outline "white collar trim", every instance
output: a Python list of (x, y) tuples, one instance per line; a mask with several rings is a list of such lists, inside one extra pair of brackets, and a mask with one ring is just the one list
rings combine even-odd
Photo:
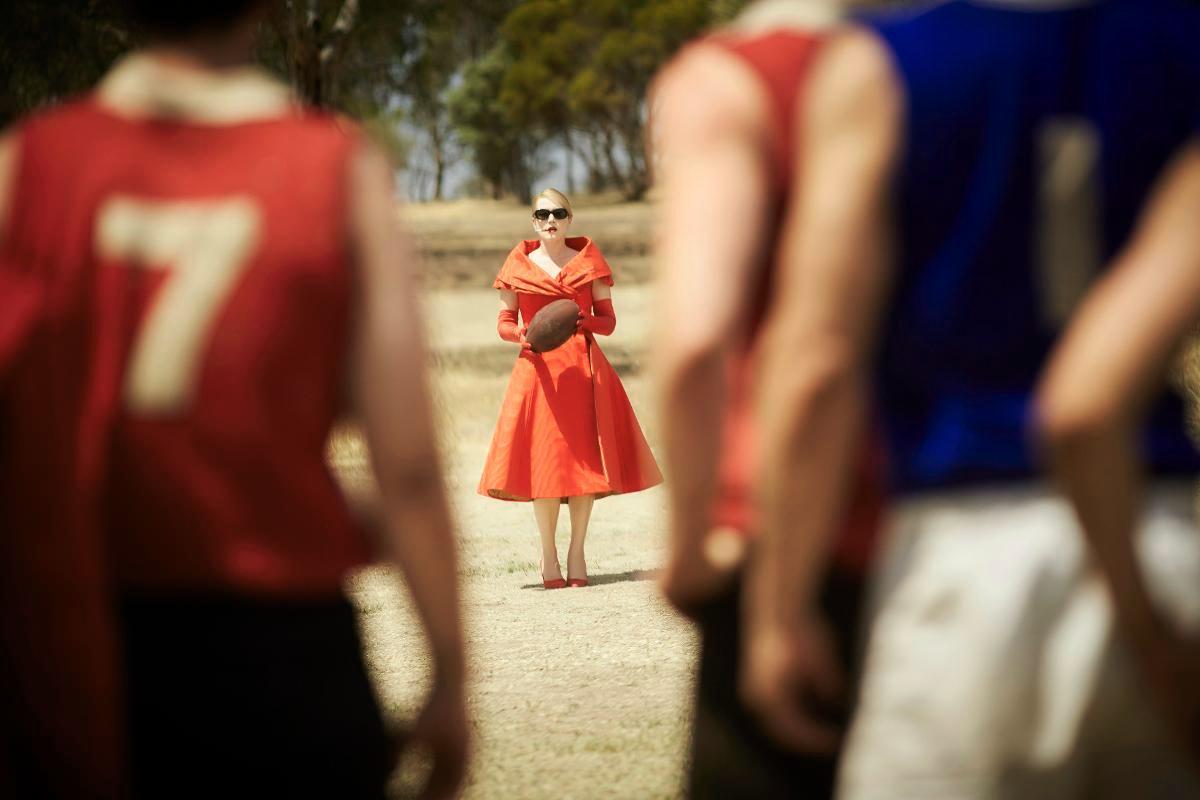
[(214, 125), (229, 125), (284, 116), (297, 105), (295, 99), (288, 87), (259, 68), (246, 66), (222, 71), (203, 71), (173, 66), (147, 53), (133, 53), (119, 60), (99, 84), (97, 91), (98, 102), (122, 116), (171, 119)]
[(844, 16), (844, 3), (837, 0), (810, 0), (804, 3), (793, 0), (760, 0), (750, 5), (730, 23), (728, 30), (744, 35), (755, 35), (774, 30), (820, 31), (836, 25)]

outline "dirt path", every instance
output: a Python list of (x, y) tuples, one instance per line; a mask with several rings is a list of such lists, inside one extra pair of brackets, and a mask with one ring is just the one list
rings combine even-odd
[[(605, 498), (596, 504), (588, 539), (588, 563), (592, 587), (548, 592), (542, 590), (537, 570), (537, 536), (530, 505), (491, 500), (474, 492), (515, 351), (495, 338), (495, 292), (477, 287), (432, 290), (425, 299), (436, 363), (436, 386), (446, 448), (449, 486), (462, 537), (463, 575), (472, 673), (469, 702), (477, 724), (477, 752), (466, 796), (470, 798), (665, 798), (678, 796), (686, 741), (695, 641), (692, 631), (661, 602), (652, 578), (663, 557), (665, 498), (661, 488), (633, 495)], [(414, 714), (427, 674), (427, 657), (402, 588), (385, 570), (363, 572), (351, 589), (363, 615), (369, 660), (388, 711), (401, 720)], [(618, 369), (653, 447), (657, 430), (642, 365), (650, 296), (645, 286), (618, 284), (615, 294), (619, 320), (617, 334), (601, 343)], [(349, 472), (362, 469), (362, 452), (353, 440), (341, 442), (336, 455)], [(559, 525), (560, 554), (565, 557), (569, 520), (564, 511)]]

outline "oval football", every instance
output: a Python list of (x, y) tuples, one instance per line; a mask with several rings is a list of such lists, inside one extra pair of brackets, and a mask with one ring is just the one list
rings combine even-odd
[(550, 302), (535, 313), (526, 331), (526, 339), (536, 352), (546, 352), (561, 346), (575, 333), (579, 310), (578, 305), (572, 300), (564, 298)]

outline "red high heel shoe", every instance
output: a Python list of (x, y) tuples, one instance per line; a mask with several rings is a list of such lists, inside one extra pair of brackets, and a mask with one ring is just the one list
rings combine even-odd
[(557, 579), (549, 580), (543, 579), (544, 589), (548, 590), (565, 588), (568, 586), (568, 582), (561, 577)]
[(567, 578), (565, 585), (572, 588), (581, 588), (589, 586), (588, 578)]

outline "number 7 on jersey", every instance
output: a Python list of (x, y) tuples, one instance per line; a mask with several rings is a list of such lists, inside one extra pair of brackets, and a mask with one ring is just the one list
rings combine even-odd
[(261, 229), (261, 215), (256, 204), (246, 196), (208, 200), (160, 201), (118, 196), (109, 199), (99, 210), (95, 231), (96, 252), (103, 258), (141, 269), (162, 269), (170, 273), (152, 303), (136, 336), (123, 389), (125, 408), (135, 413), (158, 415), (181, 412), (189, 405), (197, 378), (201, 356), (216, 317), (258, 245)]

